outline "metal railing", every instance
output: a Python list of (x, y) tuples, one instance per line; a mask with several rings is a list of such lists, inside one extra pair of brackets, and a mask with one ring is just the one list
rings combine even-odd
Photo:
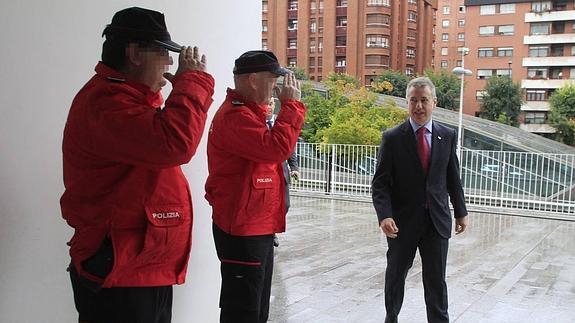
[[(539, 213), (555, 213), (575, 218), (575, 154), (556, 154), (498, 151), (470, 150), (464, 148), (462, 152), (461, 165), (461, 178), (468, 204), (472, 206), (493, 207), (535, 211)], [(296, 148), (301, 174), (299, 181), (292, 182), (291, 191), (319, 193), (362, 199), (371, 199), (371, 181), (376, 168), (378, 146), (305, 143), (299, 142)]]

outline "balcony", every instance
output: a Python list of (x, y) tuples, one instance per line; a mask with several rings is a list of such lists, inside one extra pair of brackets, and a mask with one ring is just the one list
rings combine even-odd
[(336, 35), (339, 36), (343, 36), (347, 35), (347, 27), (345, 26), (336, 26)]
[(336, 15), (339, 16), (346, 16), (347, 14), (347, 7), (336, 7)]
[(529, 112), (534, 111), (550, 111), (550, 105), (548, 101), (526, 101), (521, 107), (521, 111), (525, 111)]
[(523, 79), (521, 83), (521, 87), (525, 89), (556, 89), (561, 87), (568, 83), (575, 84), (575, 80), (563, 79), (553, 80), (555, 79), (531, 80), (527, 80)]
[(533, 133), (545, 133), (549, 134), (556, 133), (556, 129), (550, 125), (548, 124), (520, 124), (520, 129)]
[(287, 48), (287, 56), (290, 57), (296, 57), (297, 55), (297, 48)]
[(523, 58), (522, 67), (551, 67), (556, 66), (560, 67), (564, 66), (568, 67), (569, 66), (575, 66), (575, 56), (565, 56), (561, 57), (527, 57)]
[(537, 13), (533, 12), (527, 13), (525, 15), (525, 23), (543, 22), (566, 21), (574, 20), (573, 19), (575, 16), (575, 10), (567, 10), (563, 11), (554, 11)]
[(540, 35), (534, 35), (524, 36), (524, 41), (522, 42), (526, 45), (543, 44), (554, 44), (573, 43), (575, 38), (575, 33), (564, 33), (560, 34)]
[(339, 67), (335, 67), (335, 70), (333, 70), (337, 73), (345, 74), (346, 72), (346, 68), (344, 65), (343, 67), (341, 66)]
[(346, 54), (346, 46), (336, 46), (335, 50), (335, 54), (338, 56), (345, 56)]
[(295, 10), (289, 10), (288, 13), (288, 19), (297, 19), (298, 17), (298, 13), (297, 9)]
[(290, 38), (296, 38), (297, 36), (297, 29), (295, 28), (293, 29), (288, 29), (287, 33), (287, 37)]

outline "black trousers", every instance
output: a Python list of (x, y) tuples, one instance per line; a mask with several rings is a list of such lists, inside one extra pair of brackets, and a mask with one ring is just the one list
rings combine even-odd
[(71, 264), (70, 269), (70, 275), (74, 296), (75, 306), (79, 314), (79, 323), (167, 323), (171, 322), (172, 302), (172, 286), (148, 287), (123, 287), (103, 288), (96, 292), (86, 286)]
[(273, 235), (249, 236), (237, 236), (229, 235), (213, 224), (213, 234), (217, 253), (221, 263), (221, 272), (222, 282), (220, 298), (220, 322), (227, 323), (262, 323), (267, 322), (269, 314), (269, 305), (274, 258)]
[(401, 228), (397, 238), (393, 239), (387, 238), (388, 245), (387, 258), (387, 267), (385, 275), (385, 288), (386, 322), (397, 322), (397, 317), (400, 311), (404, 297), (404, 291), (406, 276), (413, 263), (416, 251), (418, 248), (422, 261), (422, 275), (424, 287), (424, 295), (426, 306), (428, 322), (449, 322), (447, 286), (445, 281), (446, 263), (448, 248), (448, 239), (439, 235), (429, 217), (429, 213), (425, 212), (418, 224), (418, 228)]

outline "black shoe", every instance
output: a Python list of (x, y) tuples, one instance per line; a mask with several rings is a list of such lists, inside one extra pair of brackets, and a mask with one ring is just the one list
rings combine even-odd
[(279, 240), (276, 234), (274, 234), (273, 241), (273, 243), (274, 247), (278, 247), (279, 245)]

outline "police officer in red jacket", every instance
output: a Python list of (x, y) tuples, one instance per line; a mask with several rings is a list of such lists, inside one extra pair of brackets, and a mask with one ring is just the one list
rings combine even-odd
[[(293, 74), (280, 66), (275, 55), (268, 51), (248, 51), (235, 60), (234, 75), (235, 89), (228, 89), (226, 98), (213, 119), (208, 136), (208, 158), (209, 176), (206, 183), (206, 197), (213, 209), (213, 231), (216, 248), (221, 264), (222, 282), (220, 300), (220, 322), (249, 323), (266, 322), (268, 318), (273, 262), (273, 234), (285, 231), (285, 190), (287, 189), (283, 175), (282, 163), (291, 155), (304, 121), (305, 107), (300, 101), (301, 94), (298, 83)], [(283, 87), (279, 94), (281, 108), (273, 128), (267, 128), (266, 119), (268, 104), (280, 76), (284, 76)]]
[[(68, 117), (63, 137), (63, 158), (65, 191), (61, 199), (62, 216), (75, 231), (70, 243), (71, 264), (69, 269), (80, 322), (138, 322), (163, 323), (171, 321), (172, 285), (184, 283), (191, 245), (192, 209), (190, 190), (180, 167), (190, 161), (202, 136), (208, 109), (212, 102), (214, 80), (206, 71), (206, 60), (196, 47), (183, 47), (172, 41), (162, 13), (140, 8), (129, 8), (117, 12), (103, 32), (106, 39), (103, 45), (102, 60), (95, 68), (96, 73), (74, 98)], [(166, 79), (170, 80), (173, 88), (163, 108), (160, 90), (166, 83)], [(166, 72), (173, 62), (168, 51), (179, 52), (177, 72), (173, 75)]]

